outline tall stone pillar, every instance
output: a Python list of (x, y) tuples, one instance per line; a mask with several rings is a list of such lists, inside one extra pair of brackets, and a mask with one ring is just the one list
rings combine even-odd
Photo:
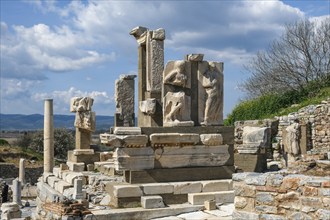
[(12, 190), (13, 192), (13, 202), (19, 205), (21, 205), (22, 204), (21, 199), (21, 183), (17, 178), (13, 180)]
[(115, 120), (114, 127), (134, 127), (135, 125), (135, 112), (134, 114), (135, 105), (134, 107), (135, 101), (135, 83), (134, 79), (137, 75), (122, 75), (121, 74), (120, 79), (116, 80), (115, 85), (115, 93), (116, 107)]
[(44, 173), (47, 172), (51, 172), (53, 171), (54, 163), (54, 139), (53, 110), (53, 100), (51, 99), (47, 99), (45, 100), (44, 109)]
[(164, 50), (165, 30), (161, 28), (156, 30), (151, 31), (144, 27), (135, 27), (130, 33), (137, 41), (139, 45), (138, 50), (138, 98), (139, 98), (138, 103), (140, 107), (138, 113), (138, 127), (159, 127), (163, 125), (162, 112), (162, 99), (161, 95), (163, 77), (162, 79), (164, 67)]
[(23, 186), (25, 183), (25, 159), (21, 158), (19, 164), (19, 180)]

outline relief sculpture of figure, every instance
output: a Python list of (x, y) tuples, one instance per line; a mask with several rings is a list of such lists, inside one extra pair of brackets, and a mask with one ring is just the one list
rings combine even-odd
[(203, 74), (203, 78), (202, 85), (205, 89), (207, 95), (205, 103), (204, 121), (200, 124), (205, 125), (212, 125), (214, 122), (216, 125), (220, 118), (220, 112), (219, 114), (221, 102), (220, 83), (221, 83), (218, 78), (219, 74), (220, 74), (216, 69), (216, 67), (214, 63), (210, 63), (209, 65), (209, 69)]
[(178, 61), (175, 66), (175, 67), (164, 79), (164, 83), (182, 87), (186, 87), (187, 81), (188, 79), (185, 72), (185, 62), (183, 61)]
[(167, 113), (165, 116), (165, 122), (177, 122), (181, 121), (181, 117), (179, 116), (183, 113), (181, 111), (183, 107), (184, 103), (185, 96), (184, 92), (173, 93), (169, 92), (168, 95), (169, 97), (170, 95), (171, 99), (166, 100), (166, 104), (165, 113)]
[(299, 142), (299, 138), (300, 130), (299, 121), (296, 119), (293, 124), (289, 125), (286, 129), (287, 133), (287, 149), (289, 154), (294, 157), (298, 156), (300, 152)]

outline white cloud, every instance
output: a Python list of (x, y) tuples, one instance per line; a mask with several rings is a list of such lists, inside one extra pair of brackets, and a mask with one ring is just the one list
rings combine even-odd
[[(64, 72), (81, 69), (93, 65), (109, 61), (114, 61), (116, 56), (114, 52), (106, 53), (101, 53), (95, 50), (91, 49), (93, 44), (92, 40), (87, 37), (83, 36), (80, 32), (76, 32), (72, 30), (67, 26), (56, 27), (52, 29), (48, 26), (44, 24), (38, 24), (31, 27), (17, 26), (13, 26), (14, 31), (14, 35), (6, 35), (1, 42), (1, 76), (7, 78), (23, 78), (32, 80), (34, 79), (41, 80), (46, 79), (45, 72), (49, 71), (56, 72)], [(4, 29), (6, 24), (2, 23), (0, 28)]]
[(59, 110), (64, 112), (65, 113), (69, 113), (69, 107), (71, 98), (76, 97), (90, 97), (94, 99), (94, 106), (97, 105), (108, 105), (114, 102), (114, 98), (109, 96), (106, 91), (92, 91), (90, 92), (82, 91), (74, 87), (71, 87), (67, 90), (57, 90), (50, 93), (37, 93), (31, 96), (32, 100), (36, 102), (40, 102), (44, 100), (45, 99), (50, 98), (54, 99), (54, 107)]

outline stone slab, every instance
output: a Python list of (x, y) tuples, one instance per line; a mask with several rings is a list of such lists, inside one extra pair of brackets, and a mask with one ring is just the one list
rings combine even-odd
[(142, 187), (143, 193), (146, 195), (153, 195), (166, 194), (170, 194), (174, 192), (174, 186), (168, 183), (151, 183), (149, 184), (143, 184)]
[(235, 154), (234, 159), (235, 160), (234, 162), (237, 167), (238, 165), (238, 169), (240, 169), (245, 172), (262, 172), (267, 169), (267, 163), (266, 154)]
[(176, 194), (184, 194), (193, 193), (197, 193), (201, 192), (202, 188), (202, 183), (200, 182), (174, 182), (169, 184), (173, 185), (174, 189), (173, 193)]
[(121, 135), (105, 134), (101, 134), (100, 137), (101, 139), (101, 143), (105, 144), (109, 146), (118, 147), (146, 147), (146, 146), (148, 142), (148, 136), (146, 135)]
[(221, 166), (219, 167), (201, 167), (183, 168), (161, 169), (155, 169), (136, 171), (125, 171), (124, 174), (125, 181), (129, 183), (145, 183), (168, 182), (174, 182), (195, 181), (206, 180), (227, 179), (231, 179), (235, 169), (233, 166)]
[(191, 145), (195, 145), (200, 142), (199, 138), (199, 135), (194, 133), (154, 133), (150, 135), (150, 141), (152, 146), (174, 146)]
[(188, 204), (181, 204), (179, 205), (170, 205), (169, 207), (163, 208), (150, 209), (136, 208), (119, 209), (105, 210), (92, 210), (93, 215), (99, 220), (106, 220), (110, 219), (113, 220), (117, 220), (128, 219), (133, 220), (150, 219), (163, 217), (170, 216), (175, 216), (183, 213), (187, 213), (200, 210), (204, 207), (200, 205), (196, 206)]
[(210, 146), (222, 145), (223, 143), (223, 138), (221, 134), (201, 134), (200, 137), (201, 142), (205, 145)]
[(233, 184), (231, 179), (227, 180), (221, 180), (203, 181), (202, 184), (202, 192), (209, 192), (220, 191), (224, 191), (233, 190)]
[(141, 135), (141, 128), (139, 127), (115, 127), (113, 133), (116, 135)]
[(142, 196), (143, 194), (142, 190), (141, 189), (138, 185), (113, 185), (113, 195), (118, 198), (138, 197)]
[(142, 127), (141, 128), (142, 133), (147, 135), (149, 136), (154, 133), (186, 133), (205, 134), (215, 134), (213, 133), (221, 134), (223, 138), (223, 144), (234, 144), (234, 127), (232, 126), (196, 126), (192, 127)]
[(142, 207), (146, 209), (161, 208), (165, 207), (163, 200), (161, 196), (142, 196), (141, 199), (141, 203)]
[(215, 200), (217, 204), (218, 203), (233, 203), (235, 198), (234, 191), (225, 191), (221, 192), (214, 192), (198, 193), (194, 193), (188, 194), (188, 202), (191, 204), (196, 205), (200, 205), (204, 204), (205, 201), (211, 200)]
[(153, 169), (154, 167), (154, 157), (153, 155), (151, 156), (144, 156), (124, 157), (119, 157), (114, 160), (115, 170), (119, 171), (130, 170), (144, 170)]
[(209, 146), (198, 145), (196, 146), (189, 146), (179, 147), (175, 146), (171, 147), (164, 147), (155, 149), (155, 168), (166, 168), (189, 167), (217, 166), (230, 165), (234, 165), (233, 149), (231, 145)]

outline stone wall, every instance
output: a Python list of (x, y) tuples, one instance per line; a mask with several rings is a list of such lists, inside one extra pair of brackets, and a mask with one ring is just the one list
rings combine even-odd
[[(4, 179), (11, 178), (17, 178), (19, 175), (19, 170), (14, 164), (10, 163), (0, 163), (0, 178)], [(43, 171), (43, 167), (38, 167), (36, 168), (25, 168), (25, 175), (26, 183), (29, 183), (34, 184), (38, 182), (38, 178), (42, 175)]]
[(235, 210), (233, 214), (233, 219), (279, 219), (328, 219), (330, 215), (330, 183), (329, 178), (308, 176), (296, 174), (289, 174), (277, 172), (273, 172), (271, 173), (241, 173), (233, 174), (234, 187), (235, 193)]
[(322, 154), (330, 151), (330, 97), (327, 101), (323, 101), (318, 105), (310, 105), (300, 109), (296, 112), (288, 114), (290, 115), (277, 117), (279, 120), (278, 133), (276, 138), (279, 143), (282, 143), (283, 131), (288, 125), (292, 124), (295, 119), (299, 119), (299, 124), (306, 126), (306, 131), (304, 135), (306, 136), (306, 149), (309, 153), (314, 154)]

